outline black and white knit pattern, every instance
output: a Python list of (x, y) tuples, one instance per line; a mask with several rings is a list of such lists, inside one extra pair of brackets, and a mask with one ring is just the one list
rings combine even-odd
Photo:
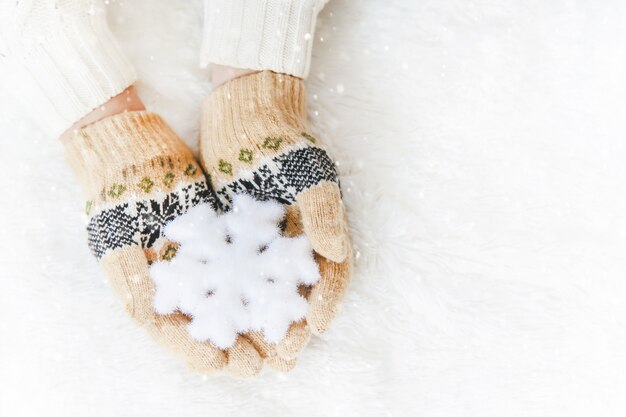
[(259, 200), (273, 199), (283, 204), (290, 204), (295, 202), (297, 194), (318, 184), (323, 181), (338, 182), (337, 174), (334, 163), (323, 149), (309, 146), (291, 151), (273, 158), (271, 164), (265, 164), (256, 169), (250, 177), (239, 179), (224, 186), (216, 192), (224, 210), (228, 210), (232, 204), (232, 195), (244, 193), (250, 195)]
[(144, 248), (150, 248), (163, 234), (163, 229), (166, 224), (192, 207), (202, 203), (210, 203), (215, 210), (217, 202), (212, 190), (205, 181), (191, 184), (179, 190), (170, 193), (161, 199), (150, 199), (128, 203), (123, 203), (111, 208), (102, 211), (91, 218), (87, 227), (88, 235), (88, 244), (93, 254), (99, 259), (108, 251), (128, 246), (138, 245)]
[(242, 193), (250, 195), (259, 200), (273, 199), (283, 204), (292, 204), (299, 193), (318, 184), (323, 181), (338, 182), (335, 165), (324, 150), (316, 147), (306, 147), (291, 151), (273, 158), (271, 162), (256, 169), (249, 178), (244, 178), (231, 182), (217, 191), (218, 202), (213, 191), (205, 181), (195, 183), (168, 194), (162, 199), (150, 199), (120, 204), (112, 208), (101, 211), (90, 219), (87, 229), (89, 246), (93, 254), (99, 259), (109, 250), (136, 245), (149, 249), (163, 234), (163, 229), (166, 224), (192, 207), (202, 203), (210, 203), (215, 210), (221, 202), (221, 209), (229, 211), (233, 195)]

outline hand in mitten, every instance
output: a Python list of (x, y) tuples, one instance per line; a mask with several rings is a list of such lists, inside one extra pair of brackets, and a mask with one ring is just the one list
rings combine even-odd
[(305, 89), (302, 80), (291, 76), (265, 71), (234, 79), (216, 89), (204, 104), (201, 141), (201, 160), (225, 209), (229, 208), (234, 194), (248, 194), (259, 200), (273, 199), (287, 206), (286, 233), (290, 235), (306, 234), (315, 252), (322, 278), (307, 293), (310, 305), (306, 319), (291, 326), (284, 340), (275, 345), (277, 353), (284, 358), (294, 358), (308, 341), (312, 332), (318, 334), (326, 330), (337, 312), (351, 275), (352, 259), (347, 225), (334, 163), (308, 130), (305, 107)]
[(218, 349), (208, 342), (199, 342), (191, 337), (187, 328), (190, 318), (179, 312), (167, 315), (156, 315), (153, 304), (154, 287), (149, 272), (149, 265), (153, 262), (173, 259), (178, 246), (163, 236), (164, 225), (201, 203), (207, 203), (215, 209), (217, 205), (213, 191), (191, 151), (158, 115), (142, 111), (124, 113), (101, 120), (78, 131), (65, 143), (67, 159), (82, 183), (87, 196), (86, 212), (89, 219), (88, 227), (89, 245), (130, 316), (146, 329), (155, 340), (181, 358), (194, 370), (209, 373), (225, 367), (232, 376), (247, 377), (259, 372), (265, 358), (273, 368), (286, 371), (293, 367), (294, 362), (280, 358), (272, 347), (257, 335), (240, 336), (231, 348), (224, 350)]

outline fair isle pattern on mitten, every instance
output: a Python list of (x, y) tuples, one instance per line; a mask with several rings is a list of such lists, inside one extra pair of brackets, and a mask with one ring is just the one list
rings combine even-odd
[(315, 147), (306, 146), (298, 149), (294, 149), (276, 157), (252, 171), (243, 177), (226, 184), (219, 189), (216, 193), (220, 200), (224, 209), (228, 209), (232, 203), (233, 194), (248, 194), (259, 200), (265, 200), (270, 199), (286, 205), (294, 203), (298, 194), (325, 181), (328, 182), (339, 183), (334, 163), (323, 149)]
[(216, 202), (211, 189), (205, 181), (201, 181), (182, 186), (179, 190), (166, 194), (160, 198), (132, 201), (116, 205), (111, 208), (105, 209), (92, 216), (87, 227), (89, 247), (96, 258), (100, 259), (107, 251), (134, 245), (138, 245), (145, 249), (152, 248), (163, 235), (164, 226), (193, 207), (203, 203), (208, 203), (216, 210)]

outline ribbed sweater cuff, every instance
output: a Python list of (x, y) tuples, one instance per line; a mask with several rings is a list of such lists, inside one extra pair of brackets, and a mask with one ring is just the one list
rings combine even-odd
[(36, 37), (30, 37), (26, 32), (18, 39), (13, 39), (9, 54), (0, 62), (6, 71), (4, 75), (10, 82), (20, 86), (18, 99), (32, 115), (47, 135), (57, 137), (77, 121), (112, 97), (120, 93), (136, 80), (135, 70), (124, 54), (108, 28), (105, 13), (101, 7), (71, 15), (71, 19), (50, 22), (44, 34), (39, 33)]
[(204, 30), (201, 54), (201, 63), (203, 67), (210, 63), (255, 70), (270, 70), (303, 78), (307, 77), (309, 70), (311, 53), (317, 16), (327, 0), (205, 0), (205, 15)]

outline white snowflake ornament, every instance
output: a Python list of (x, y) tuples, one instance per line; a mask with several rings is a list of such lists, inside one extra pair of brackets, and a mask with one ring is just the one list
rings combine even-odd
[(170, 314), (178, 310), (192, 318), (188, 328), (190, 336), (200, 341), (208, 341), (225, 350), (234, 344), (238, 334), (253, 331), (262, 331), (267, 342), (274, 343), (283, 339), (291, 323), (301, 320), (307, 312), (307, 300), (298, 293), (299, 285), (313, 285), (319, 280), (319, 268), (313, 257), (311, 245), (304, 235), (294, 238), (282, 237), (278, 225), (285, 213), (283, 206), (273, 201), (262, 202), (245, 195), (236, 195), (230, 212), (218, 216), (208, 204), (198, 205), (167, 225), (164, 232), (167, 238), (180, 244), (175, 257), (169, 262), (156, 262), (149, 270), (155, 286), (154, 309), (159, 314)]

